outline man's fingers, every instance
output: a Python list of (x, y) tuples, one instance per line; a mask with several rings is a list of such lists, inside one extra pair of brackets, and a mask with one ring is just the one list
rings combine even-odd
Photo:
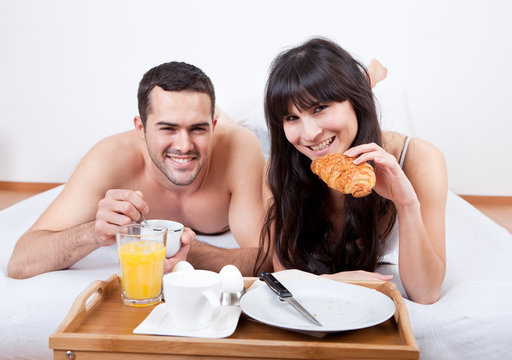
[(195, 242), (196, 235), (194, 231), (187, 227), (185, 227), (180, 239), (181, 241), (181, 246), (177, 253), (173, 256), (165, 260), (164, 265), (164, 273), (171, 272), (175, 265), (180, 261), (186, 260), (191, 245), (194, 240)]
[(140, 191), (136, 191), (124, 189), (111, 189), (106, 192), (105, 199), (108, 200), (126, 202), (130, 203), (139, 213), (146, 213), (150, 210), (146, 203), (143, 199), (142, 193)]
[(104, 246), (114, 244), (115, 240), (116, 231), (118, 227), (102, 220), (100, 220), (95, 222), (95, 226), (96, 240), (98, 244)]
[[(115, 212), (110, 209), (99, 208), (96, 217), (97, 221), (102, 221), (111, 224), (121, 226), (128, 225), (134, 221), (131, 217), (122, 213)], [(140, 213), (136, 212), (139, 216), (140, 218)]]
[(106, 192), (105, 196), (98, 204), (98, 210), (96, 216), (96, 220), (102, 220), (117, 225), (126, 225), (134, 221), (138, 221), (143, 213), (147, 213), (149, 209), (147, 205), (141, 196), (143, 194), (139, 191), (137, 191), (118, 189), (111, 189)]
[(167, 273), (171, 271), (178, 262), (186, 260), (190, 248), (190, 244), (185, 245), (183, 244), (180, 249), (175, 255), (170, 258), (164, 260), (164, 272)]
[(194, 231), (187, 227), (184, 227), (184, 230), (180, 238), (183, 245), (190, 245), (196, 239), (196, 235)]

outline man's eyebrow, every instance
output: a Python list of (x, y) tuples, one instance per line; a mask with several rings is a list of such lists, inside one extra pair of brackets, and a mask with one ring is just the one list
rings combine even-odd
[(207, 126), (207, 127), (211, 126), (211, 123), (209, 122), (204, 122), (200, 123), (196, 123), (191, 125), (190, 127), (198, 127)]
[[(180, 125), (180, 124), (163, 121), (160, 121), (155, 124), (159, 126), (164, 126), (179, 127)], [(203, 122), (199, 123), (195, 123), (190, 125), (189, 127), (198, 127), (207, 126), (209, 127), (211, 124), (208, 122)]]

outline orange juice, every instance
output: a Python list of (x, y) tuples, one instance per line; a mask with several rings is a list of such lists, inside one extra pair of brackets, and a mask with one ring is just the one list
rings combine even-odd
[(125, 296), (132, 299), (150, 299), (159, 297), (161, 293), (165, 253), (165, 246), (161, 242), (155, 241), (132, 241), (122, 244), (119, 248), (118, 252), (121, 268), (121, 281)]

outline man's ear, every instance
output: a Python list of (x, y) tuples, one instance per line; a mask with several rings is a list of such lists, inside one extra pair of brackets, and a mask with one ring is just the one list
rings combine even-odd
[(139, 136), (144, 139), (145, 137), (144, 127), (143, 124), (142, 120), (139, 116), (135, 116), (134, 119), (134, 126)]
[(217, 123), (220, 117), (220, 115), (218, 109), (216, 108), (214, 113), (213, 115), (212, 122), (213, 126), (212, 130), (214, 130)]

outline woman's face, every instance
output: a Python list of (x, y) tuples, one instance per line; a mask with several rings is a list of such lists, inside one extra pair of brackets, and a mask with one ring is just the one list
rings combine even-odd
[(354, 109), (349, 101), (322, 103), (314, 106), (301, 112), (291, 103), (288, 114), (283, 117), (283, 126), (286, 138), (296, 149), (309, 158), (313, 160), (329, 153), (342, 153), (348, 149), (351, 145), (356, 136), (358, 128), (357, 119)]

